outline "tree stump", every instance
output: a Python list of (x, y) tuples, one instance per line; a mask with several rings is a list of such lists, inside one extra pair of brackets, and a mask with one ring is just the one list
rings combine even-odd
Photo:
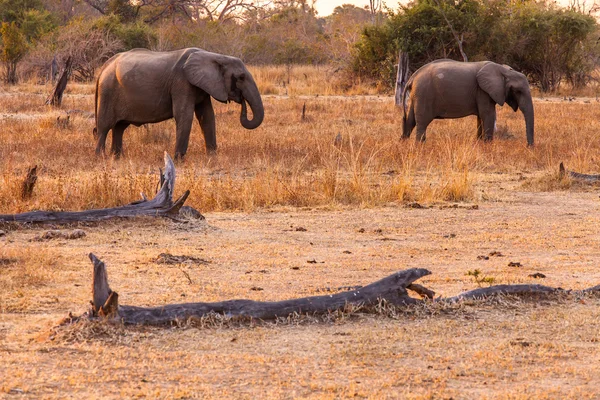
[(408, 80), (409, 74), (409, 61), (408, 54), (401, 51), (400, 49), (399, 53), (397, 73), (395, 89), (395, 103), (397, 107), (403, 107), (402, 100), (402, 96), (405, 87)]
[(62, 102), (63, 93), (67, 87), (68, 79), (69, 74), (70, 76), (72, 62), (72, 58), (69, 56), (66, 62), (59, 79), (56, 84), (53, 92), (50, 97), (46, 100), (46, 104), (51, 104), (49, 105), (60, 107)]
[(32, 197), (34, 187), (37, 180), (37, 165), (30, 168), (23, 182), (22, 187), (21, 196), (23, 200), (28, 199)]

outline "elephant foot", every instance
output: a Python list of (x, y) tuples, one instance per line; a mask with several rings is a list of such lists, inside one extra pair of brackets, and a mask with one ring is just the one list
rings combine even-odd
[(175, 161), (178, 162), (183, 162), (184, 160), (185, 153), (181, 154), (183, 153), (176, 152), (175, 155)]

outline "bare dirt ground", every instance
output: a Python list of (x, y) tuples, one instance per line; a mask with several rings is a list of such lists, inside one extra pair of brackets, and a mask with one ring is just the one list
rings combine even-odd
[[(282, 398), (451, 398), (598, 398), (600, 383), (600, 300), (592, 298), (533, 303), (507, 300), (491, 304), (472, 303), (434, 313), (413, 311), (395, 317), (356, 315), (318, 322), (196, 328), (113, 328), (103, 332), (53, 331), (52, 327), (70, 312), (82, 314), (90, 297), (91, 266), (85, 255), (91, 250), (107, 261), (111, 283), (124, 304), (144, 305), (240, 298), (267, 300), (318, 294), (325, 288), (369, 283), (400, 269), (423, 266), (434, 273), (422, 282), (444, 297), (477, 286), (465, 273), (476, 268), (500, 283), (538, 282), (527, 276), (539, 271), (547, 276), (541, 283), (579, 290), (600, 282), (598, 249), (600, 245), (598, 192), (554, 193), (529, 193), (516, 191), (504, 193), (499, 201), (480, 204), (478, 210), (469, 207), (414, 209), (397, 205), (373, 209), (280, 209), (251, 213), (209, 213), (206, 221), (187, 225), (153, 221), (108, 223), (84, 228), (88, 235), (80, 240), (39, 243), (28, 241), (46, 231), (42, 229), (17, 230), (0, 239), (4, 250), (19, 249), (44, 262), (43, 280), (33, 290), (34, 296), (20, 297), (16, 286), (2, 292), (0, 322), (2, 391), (6, 397), (19, 393), (30, 398), (57, 397)], [(159, 252), (204, 258), (209, 264), (158, 265), (155, 261)], [(501, 252), (504, 257), (476, 258), (494, 251)], [(508, 267), (510, 261), (522, 263), (522, 268)]]
[[(230, 104), (217, 109), (219, 156), (207, 158), (199, 129), (195, 124), (188, 159), (178, 166), (177, 194), (191, 188), (189, 204), (199, 209), (207, 219), (183, 224), (162, 220), (142, 219), (63, 228), (85, 230), (84, 238), (36, 240), (51, 227), (23, 227), (0, 234), (0, 398), (303, 398), (530, 399), (600, 398), (600, 298), (573, 295), (536, 301), (511, 298), (366, 313), (362, 310), (316, 318), (303, 317), (269, 323), (220, 320), (193, 321), (178, 327), (136, 328), (99, 323), (86, 323), (56, 327), (70, 312), (78, 316), (89, 308), (92, 267), (86, 255), (91, 251), (107, 263), (110, 283), (124, 305), (149, 305), (242, 298), (270, 300), (325, 294), (339, 287), (368, 284), (405, 268), (424, 267), (433, 272), (420, 282), (447, 297), (479, 286), (467, 272), (477, 270), (496, 283), (537, 283), (577, 290), (600, 284), (600, 188), (573, 183), (557, 176), (558, 161), (581, 172), (600, 172), (600, 104), (594, 99), (536, 101), (536, 148), (525, 147), (523, 115), (499, 108), (499, 133), (492, 144), (474, 140), (474, 119), (435, 121), (424, 145), (398, 140), (400, 116), (387, 97), (265, 97), (267, 121), (254, 132), (239, 128), (239, 109)], [(66, 96), (62, 112), (42, 107), (43, 94), (12, 89), (10, 96), (0, 96), (0, 214), (38, 209), (69, 210), (125, 204), (154, 189), (157, 160), (174, 145), (172, 122), (126, 132), (126, 155), (121, 161), (93, 157), (92, 120), (79, 114), (64, 128), (54, 121), (68, 109), (92, 110), (91, 85)], [(37, 162), (40, 175), (32, 200), (20, 200), (20, 185), (26, 169)], [(169, 265), (157, 262), (160, 253), (197, 257), (195, 262)], [(306, 121), (299, 118), (304, 102), (308, 104)], [(333, 144), (338, 134), (344, 138), (341, 147)]]

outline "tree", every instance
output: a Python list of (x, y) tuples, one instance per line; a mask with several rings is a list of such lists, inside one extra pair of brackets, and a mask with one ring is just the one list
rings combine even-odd
[(5, 81), (12, 84), (17, 83), (17, 64), (23, 59), (27, 52), (41, 36), (53, 29), (55, 25), (50, 13), (44, 9), (40, 0), (0, 0), (0, 18), (2, 21), (2, 26), (0, 30), (2, 45), (2, 53), (1, 57), (5, 67)]
[(18, 62), (24, 57), (28, 50), (28, 46), (26, 38), (23, 32), (19, 28), (15, 22), (2, 22), (0, 30), (0, 34), (2, 37), (1, 59), (5, 67), (5, 81), (10, 84), (14, 84), (17, 83), (16, 67)]
[(107, 7), (107, 13), (115, 15), (119, 17), (121, 21), (126, 23), (135, 20), (139, 11), (140, 6), (134, 7), (129, 0), (109, 0)]
[(505, 60), (512, 66), (527, 73), (533, 81), (539, 83), (541, 90), (545, 92), (555, 90), (566, 77), (575, 85), (590, 74), (595, 65), (588, 62), (591, 56), (599, 54), (596, 46), (590, 46), (590, 35), (598, 30), (598, 26), (594, 18), (574, 11), (545, 6), (534, 3), (526, 3), (515, 7), (513, 17), (507, 21), (505, 29), (514, 33), (513, 47), (506, 53)]
[(188, 20), (195, 21), (203, 20), (222, 23), (227, 21), (243, 19), (244, 12), (255, 10), (263, 6), (262, 1), (242, 0), (137, 0), (133, 2), (126, 0), (82, 0), (103, 15), (115, 14), (126, 20), (132, 20), (142, 15), (145, 23), (154, 23), (161, 20), (170, 19), (174, 21)]
[(359, 75), (369, 77), (391, 88), (394, 82), (396, 55), (399, 50), (408, 53), (413, 70), (435, 59), (444, 58), (464, 60), (467, 55), (470, 61), (488, 60), (508, 64), (527, 75), (532, 83), (539, 84), (541, 91), (553, 91), (565, 79), (576, 85), (587, 81), (598, 60), (600, 53), (595, 41), (598, 25), (593, 17), (546, 3), (467, 0), (419, 0), (402, 7), (379, 26), (367, 26), (357, 44), (352, 67)]
[(327, 51), (329, 55), (329, 61), (336, 63), (348, 63), (350, 60), (355, 47), (356, 42), (358, 41), (365, 26), (371, 22), (371, 15), (366, 9), (347, 4), (344, 5), (336, 7), (331, 15), (325, 18), (324, 32), (327, 38)]

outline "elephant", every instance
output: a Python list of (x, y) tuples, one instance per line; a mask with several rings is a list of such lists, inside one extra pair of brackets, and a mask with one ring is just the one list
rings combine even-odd
[[(156, 52), (145, 49), (135, 49), (114, 55), (102, 67), (96, 82), (95, 103), (96, 126), (93, 132), (97, 138), (96, 154), (103, 154), (108, 131), (112, 129), (112, 153), (119, 157), (123, 150), (123, 133), (129, 125), (139, 126), (150, 123), (155, 123), (174, 118), (176, 122), (176, 136), (175, 159), (182, 159), (187, 151), (194, 113), (199, 122), (204, 136), (207, 153), (213, 153), (217, 150), (215, 118), (211, 97), (223, 103), (233, 101), (241, 105), (240, 123), (246, 129), (255, 129), (263, 122), (264, 109), (259, 91), (253, 77), (239, 58), (213, 53), (197, 48), (188, 48), (174, 51)], [(247, 117), (246, 101), (250, 106), (253, 116), (251, 120)]]
[(496, 104), (503, 106), (505, 102), (516, 112), (519, 108), (525, 117), (527, 142), (528, 146), (534, 146), (534, 109), (528, 81), (524, 75), (507, 66), (488, 61), (478, 62), (462, 62), (446, 59), (440, 59), (427, 64), (418, 69), (408, 81), (402, 94), (403, 110), (403, 138), (408, 138), (415, 127), (417, 128), (416, 141), (425, 141), (427, 126), (435, 119), (459, 118), (471, 115), (477, 115), (477, 137), (487, 141), (492, 140), (496, 122)]

